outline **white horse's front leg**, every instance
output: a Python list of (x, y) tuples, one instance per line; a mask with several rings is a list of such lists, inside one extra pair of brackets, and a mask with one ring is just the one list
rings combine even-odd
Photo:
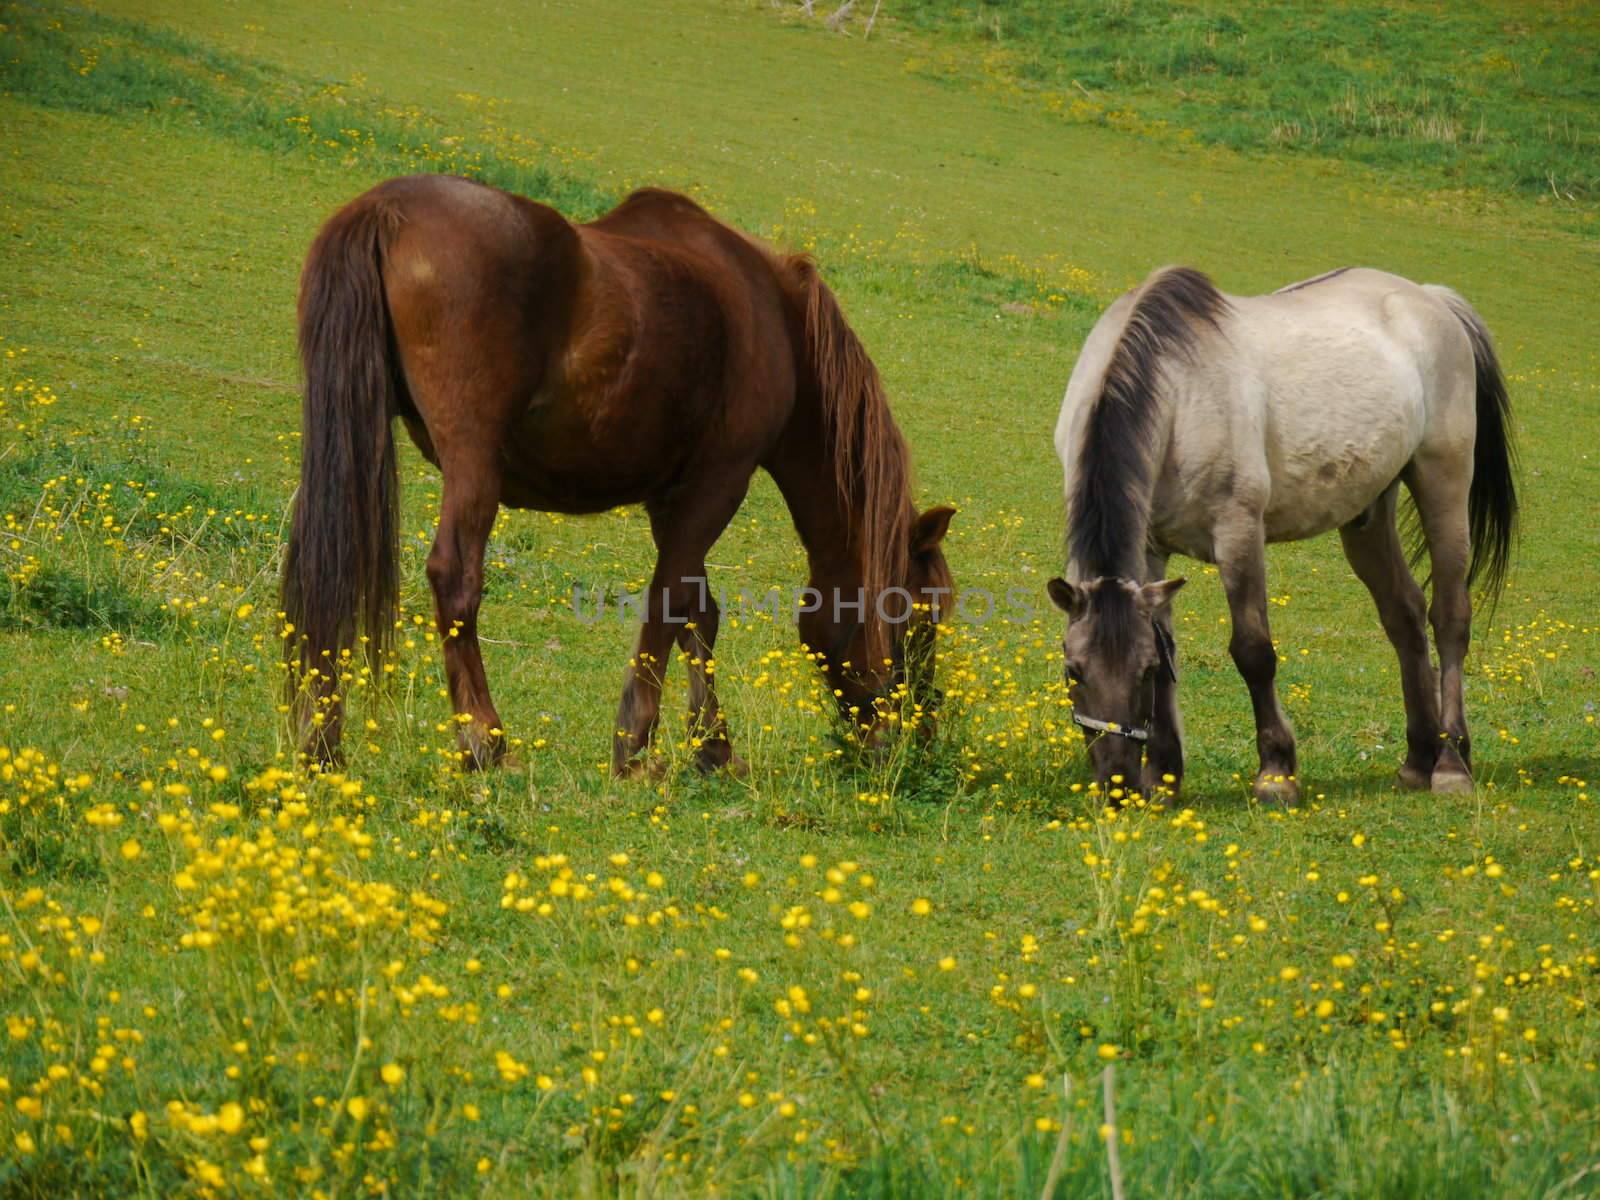
[[(1176, 678), (1161, 671), (1157, 677), (1150, 734), (1143, 771), (1142, 790), (1145, 797), (1156, 797), (1164, 794), (1177, 795), (1180, 791), (1184, 770), (1183, 731)], [(1146, 582), (1156, 582), (1166, 578), (1167, 556), (1151, 554), (1147, 557)], [(1174, 647), (1171, 613), (1168, 606), (1156, 619)], [(1174, 649), (1172, 660), (1174, 677), (1176, 672), (1176, 653)]]
[(1253, 791), (1258, 799), (1294, 804), (1299, 795), (1294, 731), (1279, 702), (1275, 686), (1277, 654), (1272, 642), (1267, 612), (1264, 529), (1260, 512), (1239, 512), (1223, 519), (1214, 533), (1217, 563), (1230, 607), (1233, 631), (1229, 651), (1250, 692), (1256, 722), (1259, 768)]

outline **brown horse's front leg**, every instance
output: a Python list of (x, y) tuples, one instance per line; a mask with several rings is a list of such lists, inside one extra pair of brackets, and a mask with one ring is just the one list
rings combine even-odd
[(672, 608), (673, 589), (653, 586), (647, 596), (647, 608), (634, 654), (628, 665), (614, 730), (612, 754), (612, 771), (617, 778), (638, 775), (651, 769), (647, 755), (659, 718), (661, 692), (675, 631), (666, 618), (682, 619), (681, 596), (677, 609)]
[(746, 765), (733, 753), (727, 727), (716, 696), (714, 650), (720, 619), (720, 609), (710, 591), (708, 580), (698, 580), (700, 587), (699, 603), (694, 606), (691, 619), (677, 630), (677, 642), (684, 656), (689, 679), (689, 735), (697, 767), (707, 773), (727, 767), (741, 773)]
[(435, 596), (437, 625), (442, 642), (447, 679), (457, 723), (457, 738), (464, 766), (473, 770), (495, 765), (505, 753), (505, 736), (489, 690), (479, 646), (477, 620), (481, 601), (484, 552), (498, 509), (499, 481), (492, 472), (466, 471), (446, 472), (440, 526), (427, 562), (427, 574)]
[(675, 640), (686, 655), (689, 678), (690, 736), (697, 766), (706, 771), (740, 763), (734, 758), (715, 694), (713, 652), (720, 614), (707, 582), (705, 557), (743, 500), (753, 468), (726, 469), (665, 504), (647, 505), (658, 556), (635, 654), (629, 665), (614, 734), (612, 771), (619, 776), (633, 774), (645, 768), (644, 756), (659, 718), (661, 688), (671, 648)]

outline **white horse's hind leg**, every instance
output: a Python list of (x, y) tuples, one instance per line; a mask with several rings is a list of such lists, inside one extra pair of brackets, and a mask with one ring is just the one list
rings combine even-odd
[(1472, 788), (1470, 745), (1464, 709), (1463, 666), (1470, 640), (1471, 608), (1468, 580), (1471, 552), (1468, 509), (1470, 457), (1464, 465), (1458, 456), (1436, 457), (1419, 454), (1408, 477), (1429, 551), (1432, 571), (1432, 600), (1429, 612), (1439, 657), (1439, 750), (1430, 781), (1433, 792), (1470, 792)]
[(1408, 566), (1395, 524), (1397, 485), (1392, 485), (1373, 506), (1366, 521), (1345, 526), (1340, 531), (1344, 552), (1354, 571), (1371, 593), (1386, 633), (1399, 658), (1406, 717), (1407, 756), (1398, 774), (1404, 786), (1426, 791), (1431, 785), (1439, 748), (1439, 714), (1438, 679), (1428, 653), (1425, 598)]
[(1220, 522), (1213, 534), (1216, 559), (1231, 611), (1233, 630), (1229, 652), (1249, 688), (1255, 718), (1260, 768), (1253, 788), (1258, 799), (1294, 803), (1299, 795), (1294, 732), (1280, 705), (1274, 684), (1278, 656), (1271, 639), (1267, 610), (1264, 530), (1261, 513), (1237, 511)]

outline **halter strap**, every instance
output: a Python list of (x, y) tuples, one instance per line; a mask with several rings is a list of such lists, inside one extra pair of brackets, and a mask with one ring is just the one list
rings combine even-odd
[(1080, 727), (1101, 734), (1107, 734), (1141, 742), (1149, 741), (1150, 733), (1148, 728), (1136, 726), (1124, 728), (1114, 723), (1084, 716), (1075, 711), (1071, 714), (1073, 722)]

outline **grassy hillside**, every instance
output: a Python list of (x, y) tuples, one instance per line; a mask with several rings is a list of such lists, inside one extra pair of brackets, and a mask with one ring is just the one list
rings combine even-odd
[[(1586, 590), (1600, 546), (1590, 449), (1599, 433), (1593, 251), (1530, 202), (1489, 210), (1421, 196), (1334, 162), (1240, 156), (1082, 124), (908, 72), (903, 45), (826, 37), (741, 6), (550, 2), (523, 9), (281, 5), (259, 14), (204, 0), (174, 12), (123, 0), (94, 8), (1, 8), (0, 340), (0, 939), (0, 1194), (945, 1194), (1103, 1196), (1110, 1188), (1102, 1072), (1111, 1065), (1120, 1170), (1129, 1195), (1594, 1195), (1597, 1139), (1595, 630)], [(1102, 304), (1156, 262), (1189, 260), (1241, 292), (1359, 260), (1460, 286), (1497, 332), (1519, 412), (1528, 524), (1511, 591), (1475, 644), (1469, 695), (1484, 786), (1468, 801), (1393, 792), (1402, 724), (1396, 668), (1364, 596), (1328, 540), (1272, 552), (1274, 620), (1310, 795), (1292, 814), (1251, 807), (1249, 705), (1226, 654), (1219, 587), (1202, 567), (1179, 605), (1192, 776), (1184, 805), (1104, 813), (1082, 793), (1082, 751), (1061, 700), (1057, 621), (956, 626), (941, 648), (948, 715), (933, 751), (862, 769), (843, 755), (788, 624), (756, 618), (722, 634), (718, 677), (749, 778), (612, 785), (602, 770), (631, 629), (572, 616), (572, 586), (639, 587), (651, 566), (644, 518), (505, 514), (491, 544), (485, 656), (523, 765), (480, 778), (458, 773), (422, 565), (438, 504), (438, 476), (405, 451), (404, 638), (392, 687), (359, 696), (349, 773), (309, 779), (287, 753), (278, 705), (274, 576), (298, 459), (293, 297), (303, 251), (326, 213), (381, 177), (412, 169), (463, 170), (589, 215), (636, 182), (684, 185), (756, 232), (814, 250), (887, 378), (929, 502), (959, 504), (950, 560), (965, 586), (1037, 588), (1059, 564), (1059, 479), (1048, 436), (1073, 355)], [(757, 590), (800, 581), (803, 562), (775, 490), (763, 480), (713, 556), (714, 583)]]
[[(1579, 221), (1592, 222), (1600, 188), (1600, 21), (1594, 6), (1571, 3), (1445, 5), (1436, 3), (1220, 3), (1191, 0), (909, 0), (884, 6), (874, 32), (883, 37), (910, 30), (934, 49), (915, 58), (916, 71), (1023, 97), (1067, 119), (1244, 150), (1324, 155), (1371, 165), (1430, 186), (1516, 192)], [(842, 26), (864, 32), (870, 6), (853, 6)]]

